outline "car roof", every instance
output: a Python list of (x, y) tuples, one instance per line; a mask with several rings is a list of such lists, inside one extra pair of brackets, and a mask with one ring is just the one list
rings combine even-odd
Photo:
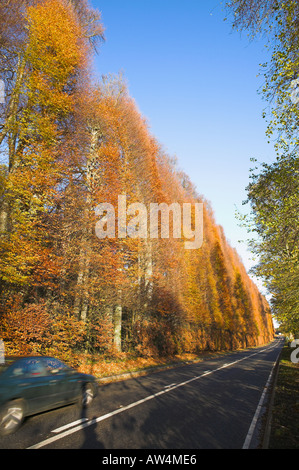
[(51, 356), (45, 356), (31, 355), (25, 356), (5, 356), (4, 361), (5, 361), (4, 364), (15, 362), (19, 360), (26, 359), (54, 359), (61, 360)]

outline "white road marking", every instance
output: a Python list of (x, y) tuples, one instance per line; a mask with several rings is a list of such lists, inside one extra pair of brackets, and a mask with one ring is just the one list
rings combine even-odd
[(264, 389), (258, 405), (255, 414), (253, 418), (247, 435), (244, 443), (242, 449), (249, 449), (254, 432), (262, 409), (269, 386), (271, 382), (272, 377), (279, 355), (278, 353), (278, 355), (271, 371)]
[(166, 389), (173, 387), (173, 386), (177, 384), (175, 383), (168, 385), (163, 388)]
[(80, 423), (88, 421), (88, 418), (82, 418), (80, 419), (75, 421), (60, 427), (55, 429), (55, 430), (50, 431), (53, 433), (59, 433), (65, 430), (75, 426)]
[[(193, 377), (193, 378), (178, 384), (176, 384), (159, 392), (137, 401), (132, 403), (128, 405), (96, 418), (94, 418), (86, 422), (82, 422), (77, 426), (73, 427), (73, 423), (71, 429), (67, 429), (63, 432), (42, 441), (34, 445), (27, 448), (28, 449), (38, 449), (46, 446), (56, 441), (68, 436), (85, 428), (103, 421), (123, 412), (133, 408), (178, 388), (186, 385), (194, 381), (206, 376), (214, 373), (222, 369), (243, 361), (249, 358), (259, 354), (265, 351), (264, 350), (249, 355), (228, 364), (224, 364), (224, 365), (216, 369), (211, 371), (207, 371), (198, 376)], [(271, 347), (266, 350), (272, 349)]]

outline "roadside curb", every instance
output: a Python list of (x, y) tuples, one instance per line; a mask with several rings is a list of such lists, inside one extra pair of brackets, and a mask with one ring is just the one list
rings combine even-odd
[(198, 363), (202, 362), (207, 359), (219, 358), (224, 356), (233, 352), (238, 352), (246, 350), (250, 350), (252, 348), (239, 349), (241, 350), (232, 351), (212, 352), (208, 355), (194, 359), (187, 360), (183, 361), (174, 362), (169, 364), (153, 366), (135, 371), (129, 371), (114, 375), (105, 377), (100, 377), (96, 378), (99, 385), (117, 382), (141, 376), (144, 376), (161, 371)]
[(124, 372), (123, 373), (105, 377), (97, 377), (96, 379), (99, 385), (102, 385), (129, 379), (141, 376), (145, 376), (147, 375), (165, 370), (181, 367), (188, 365), (195, 364), (205, 361), (207, 359), (211, 359), (223, 357), (231, 353), (245, 350), (250, 348), (242, 349), (236, 351), (231, 351), (211, 352), (201, 357), (198, 357), (194, 359), (184, 360), (163, 365), (152, 366), (142, 369), (136, 371), (132, 371)]
[(203, 361), (202, 359), (198, 359), (193, 361), (184, 361), (171, 364), (162, 366), (155, 366), (144, 369), (138, 370), (139, 371), (126, 372), (116, 375), (106, 377), (98, 378), (97, 379), (98, 384), (101, 385), (117, 382), (133, 378), (144, 376), (161, 371), (173, 369), (178, 367), (182, 367), (186, 365), (195, 364)]
[[(196, 364), (202, 362), (206, 359), (212, 359), (216, 357), (222, 357), (232, 352), (244, 351), (245, 350), (249, 350), (252, 348), (246, 348), (235, 351), (222, 351), (217, 353), (211, 352), (208, 356), (200, 357), (194, 359), (184, 361), (174, 362), (170, 364), (160, 365), (149, 367), (135, 371), (129, 372), (124, 372), (120, 374), (111, 375), (106, 377), (98, 377), (96, 378), (98, 385), (105, 385), (111, 383), (120, 382), (124, 380), (132, 379), (137, 377), (141, 377), (158, 372), (162, 372), (164, 370), (168, 370), (173, 369), (177, 367), (181, 367), (192, 364)], [(278, 363), (280, 359), (280, 354), (277, 361)]]

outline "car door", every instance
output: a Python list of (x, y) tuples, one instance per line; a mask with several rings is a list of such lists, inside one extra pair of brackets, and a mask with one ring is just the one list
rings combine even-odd
[(52, 386), (51, 392), (53, 395), (52, 399), (58, 404), (70, 403), (78, 397), (79, 393), (79, 385), (76, 371), (75, 371), (69, 367), (64, 363), (58, 359), (54, 358), (46, 357), (43, 361), (49, 375)]
[(50, 390), (51, 386), (45, 369), (40, 359), (38, 358), (32, 357), (21, 360), (18, 365), (19, 369), (19, 373), (14, 375), (14, 386), (19, 389), (18, 393), (26, 402), (28, 409), (28, 413), (36, 413), (48, 409)]

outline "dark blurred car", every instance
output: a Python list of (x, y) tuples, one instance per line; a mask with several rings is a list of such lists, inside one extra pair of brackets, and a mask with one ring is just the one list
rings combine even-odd
[(38, 357), (27, 357), (7, 359), (4, 364), (0, 364), (0, 435), (5, 435), (15, 431), (23, 421), (24, 417), (76, 402), (80, 402), (83, 407), (88, 406), (96, 395), (98, 387), (95, 378), (91, 375), (80, 373), (68, 366), (58, 359), (51, 357)]

